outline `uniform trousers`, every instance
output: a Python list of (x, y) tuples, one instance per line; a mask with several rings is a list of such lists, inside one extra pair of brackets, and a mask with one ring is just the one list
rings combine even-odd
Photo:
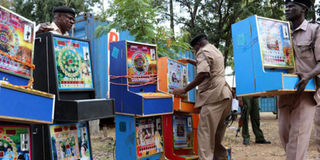
[(232, 99), (225, 99), (225, 100), (215, 103), (203, 105), (200, 112), (200, 117), (198, 127), (198, 138), (199, 160), (211, 160), (215, 157), (215, 160), (227, 160), (227, 155), (226, 148), (221, 144), (225, 133), (226, 127), (224, 122), (231, 110)]
[(318, 155), (316, 159), (316, 160), (320, 160), (320, 106), (318, 105), (317, 105), (315, 114), (314, 121), (315, 127), (314, 125), (315, 133), (315, 138), (317, 146)]
[(248, 106), (247, 107), (244, 119), (243, 120), (242, 134), (244, 142), (245, 141), (250, 141), (249, 126), (248, 127), (249, 116), (250, 116), (252, 128), (255, 136), (255, 140), (258, 141), (264, 141), (265, 139), (262, 131), (260, 128), (260, 120), (259, 103), (258, 98), (248, 97), (244, 97), (243, 100), (244, 105)]
[(315, 138), (317, 146), (318, 154), (318, 155), (315, 160), (320, 160), (320, 90), (318, 89), (314, 96), (314, 98), (317, 104), (315, 114), (314, 121), (315, 127), (314, 125), (315, 133)]
[[(310, 137), (315, 113), (316, 104), (313, 97), (313, 93), (303, 93), (298, 99), (295, 95), (290, 95), (280, 96), (279, 103), (279, 129), (280, 139), (283, 147), (286, 153), (286, 160), (307, 160), (307, 151), (309, 144)], [(296, 107), (292, 104), (296, 98), (297, 100)]]

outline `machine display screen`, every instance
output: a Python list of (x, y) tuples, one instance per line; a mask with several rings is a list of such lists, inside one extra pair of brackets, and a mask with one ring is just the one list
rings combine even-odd
[(32, 22), (0, 6), (0, 71), (6, 72), (12, 74), (22, 77), (30, 79), (32, 76), (32, 69), (25, 64), (32, 64), (33, 57), (34, 43), (34, 28), (35, 24)]
[(187, 66), (184, 64), (179, 63), (175, 61), (168, 59), (168, 74), (167, 72), (168, 81), (167, 79), (168, 85), (168, 89), (169, 93), (172, 93), (175, 88), (179, 88), (184, 87), (188, 84), (188, 78), (187, 80), (188, 75)]
[(294, 56), (291, 41), (290, 32), (289, 27), (290, 29), (289, 23), (285, 22), (268, 19), (266, 18), (258, 17), (257, 21), (258, 25), (259, 40), (260, 44), (261, 53), (263, 61), (263, 65), (266, 67), (272, 68), (273, 67), (292, 68), (294, 67)]
[(72, 124), (64, 124), (50, 125), (50, 139), (52, 151), (52, 160), (64, 160), (69, 159), (80, 160), (91, 160), (90, 145), (90, 141), (88, 133), (88, 127), (87, 123), (74, 123)]
[(60, 37), (53, 37), (54, 51), (56, 63), (57, 81), (59, 89), (93, 89), (93, 80), (90, 51), (89, 42)]
[(136, 119), (136, 131), (137, 153), (138, 157), (142, 157), (151, 155), (159, 153), (163, 151), (162, 129), (162, 121), (160, 116), (156, 116), (158, 117), (152, 117), (142, 118)]
[(30, 132), (30, 128), (28, 127), (14, 126), (4, 126), (0, 125), (0, 160), (19, 160), (26, 159), (31, 160)]
[(192, 128), (192, 117), (188, 115), (173, 115), (173, 126), (174, 144), (174, 148), (183, 148), (192, 147), (192, 139), (193, 135)]
[(127, 45), (127, 50), (128, 78), (128, 82), (131, 83), (156, 83), (157, 67), (157, 62), (156, 47), (154, 46), (145, 45), (137, 43), (132, 43), (128, 42)]

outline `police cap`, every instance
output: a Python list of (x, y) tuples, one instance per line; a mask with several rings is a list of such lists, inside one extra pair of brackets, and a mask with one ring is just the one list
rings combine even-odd
[(53, 13), (55, 14), (56, 13), (68, 13), (74, 16), (75, 16), (75, 10), (71, 8), (64, 6), (60, 6), (55, 8), (54, 9)]
[(199, 34), (193, 38), (190, 42), (190, 44), (192, 47), (198, 42), (204, 39), (208, 40), (207, 39), (207, 35), (203, 34)]
[(285, 0), (285, 2), (286, 4), (290, 2), (292, 2), (303, 6), (309, 8), (311, 7), (313, 3), (312, 4), (311, 0)]

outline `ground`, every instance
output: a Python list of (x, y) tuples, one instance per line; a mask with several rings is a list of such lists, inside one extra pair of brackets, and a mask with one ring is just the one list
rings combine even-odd
[[(235, 137), (236, 133), (235, 130), (238, 124), (235, 122), (231, 127), (227, 129), (224, 141), (225, 147), (231, 147), (232, 151), (232, 159), (235, 160), (285, 160), (285, 153), (282, 147), (279, 139), (278, 128), (278, 121), (273, 113), (261, 113), (261, 128), (263, 131), (266, 139), (272, 142), (272, 144), (254, 144), (254, 136), (251, 127), (249, 128), (251, 137), (251, 141), (249, 146), (244, 146), (242, 143), (242, 137)], [(95, 160), (113, 160), (115, 133), (114, 126), (109, 126), (107, 131), (108, 135), (104, 136), (102, 131), (98, 134), (92, 135), (91, 138), (92, 142), (93, 158)], [(314, 132), (312, 132), (309, 150), (308, 149), (308, 153), (310, 160), (314, 159), (317, 154)]]
[[(249, 146), (244, 146), (242, 143), (242, 137), (235, 137), (236, 131), (232, 129), (233, 127), (237, 127), (238, 124), (234, 124), (231, 128), (227, 129), (224, 142), (225, 146), (232, 147), (232, 159), (235, 160), (285, 160), (285, 153), (281, 145), (278, 132), (278, 121), (273, 113), (261, 113), (261, 129), (263, 130), (265, 138), (266, 139), (272, 142), (272, 144), (255, 144), (255, 138), (251, 127), (249, 127), (250, 133), (251, 141)], [(309, 159), (314, 159), (317, 154), (314, 132), (312, 132), (310, 144), (308, 151)], [(251, 124), (248, 125), (251, 126)]]
[(110, 125), (107, 128), (107, 136), (105, 136), (103, 131), (102, 130), (98, 133), (100, 134), (95, 134), (91, 135), (91, 143), (93, 154), (93, 159), (96, 160), (115, 160), (115, 152), (114, 153), (115, 146), (114, 148), (115, 142), (115, 130), (114, 126)]

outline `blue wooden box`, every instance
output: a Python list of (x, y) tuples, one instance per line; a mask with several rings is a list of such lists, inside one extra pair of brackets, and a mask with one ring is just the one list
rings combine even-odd
[(24, 123), (35, 123), (52, 124), (53, 122), (54, 107), (55, 95), (49, 94), (35, 90), (31, 89), (26, 89), (22, 87), (19, 87), (5, 83), (6, 82), (1, 82), (0, 85), (0, 119), (4, 121), (8, 121)]
[(0, 10), (2, 18), (0, 32), (1, 30), (0, 59), (0, 121), (16, 122), (23, 123), (44, 123), (49, 124), (53, 122), (54, 104), (55, 96), (47, 93), (29, 88), (32, 87), (34, 68), (33, 62), (34, 54), (35, 28), (35, 23), (1, 6), (0, 5)]
[[(295, 70), (294, 58), (289, 28), (290, 28), (289, 22), (282, 21), (265, 18), (254, 15), (250, 17), (232, 25), (232, 30), (233, 46), (236, 81), (237, 93), (238, 96), (268, 96), (286, 94), (293, 94), (296, 90), (294, 88), (299, 79), (298, 75), (294, 74)], [(307, 85), (305, 91), (312, 92), (316, 90), (314, 79), (311, 79)]]
[[(157, 92), (156, 71), (156, 46), (148, 44), (129, 41), (120, 41), (118, 42), (114, 42), (110, 44), (110, 98), (115, 99), (115, 109), (116, 113), (123, 113), (132, 115), (145, 116), (165, 114), (169, 114), (173, 112), (173, 99), (172, 95), (164, 93)], [(148, 74), (142, 74), (141, 72), (137, 77), (134, 73), (139, 72), (132, 65), (133, 61), (139, 58), (144, 59), (145, 63), (149, 63), (148, 68), (148, 73), (152, 70), (152, 73)], [(137, 48), (137, 51), (129, 51), (132, 53), (128, 54), (129, 48), (128, 46), (132, 46), (132, 48)], [(154, 56), (153, 59), (146, 54), (153, 50), (151, 55)], [(155, 81), (149, 81), (153, 77)], [(146, 57), (139, 57), (142, 55), (146, 55)], [(145, 52), (140, 50), (147, 50)], [(140, 71), (144, 73), (146, 72)], [(150, 79), (149, 74), (151, 77)]]

